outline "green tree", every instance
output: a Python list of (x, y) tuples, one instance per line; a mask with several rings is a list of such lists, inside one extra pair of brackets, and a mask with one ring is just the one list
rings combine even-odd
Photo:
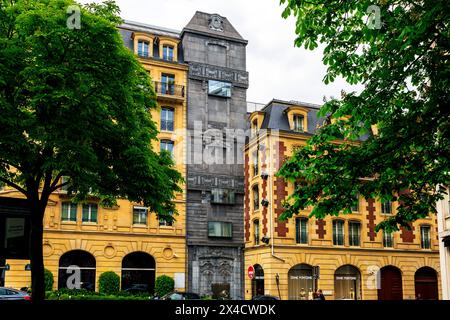
[(49, 270), (48, 269), (44, 269), (44, 283), (45, 291), (51, 291), (53, 290), (54, 278), (53, 273)]
[(99, 292), (108, 295), (113, 295), (118, 293), (120, 289), (120, 278), (115, 272), (109, 271), (110, 272), (105, 272), (100, 275), (99, 280)]
[[(80, 7), (80, 29), (66, 21), (76, 19), (77, 12), (68, 7), (76, 3), (69, 0), (0, 0), (0, 181), (22, 193), (28, 200), (32, 211), (31, 244), (32, 286), (33, 300), (38, 302), (44, 300), (44, 274), (42, 246), (44, 212), (50, 195), (65, 185), (78, 201), (90, 195), (97, 197), (102, 205), (113, 205), (116, 198), (124, 198), (142, 203), (164, 220), (173, 220), (171, 213), (176, 212), (173, 201), (174, 193), (180, 191), (181, 175), (175, 170), (170, 155), (153, 151), (151, 144), (157, 137), (157, 128), (150, 115), (150, 110), (156, 107), (156, 100), (149, 76), (131, 52), (125, 47), (117, 29), (119, 9), (112, 1), (104, 4)], [(61, 177), (68, 177), (63, 183)]]
[(175, 284), (174, 279), (166, 275), (161, 275), (156, 279), (155, 284), (155, 295), (159, 297), (162, 297), (167, 294), (173, 291), (174, 290), (174, 286)]
[[(320, 45), (324, 47), (323, 62), (328, 68), (323, 82), (328, 83), (340, 75), (351, 84), (361, 84), (363, 88), (361, 92), (342, 93), (342, 97), (325, 103), (320, 113), (324, 120), (316, 135), (309, 140), (306, 147), (298, 150), (280, 169), (279, 175), (290, 181), (301, 182), (286, 202), (286, 210), (281, 218), (288, 218), (309, 206), (313, 207), (311, 215), (318, 218), (349, 212), (355, 198), (359, 194), (367, 198), (395, 201), (400, 203), (397, 213), (377, 226), (377, 230), (382, 229), (393, 231), (403, 227), (409, 228), (411, 222), (436, 212), (435, 203), (445, 195), (445, 186), (449, 184), (450, 134), (450, 30), (450, 3), (446, 1), (423, 0), (419, 1), (364, 0), (358, 1), (280, 0), (286, 6), (282, 17), (293, 15), (296, 19), (296, 46), (314, 50)], [(343, 143), (336, 144), (337, 138), (343, 138)]]

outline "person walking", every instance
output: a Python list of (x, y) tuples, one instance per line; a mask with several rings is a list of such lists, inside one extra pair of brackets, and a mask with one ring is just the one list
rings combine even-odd
[(318, 298), (318, 300), (322, 300), (324, 301), (326, 300), (324, 295), (321, 289), (320, 288), (317, 292)]

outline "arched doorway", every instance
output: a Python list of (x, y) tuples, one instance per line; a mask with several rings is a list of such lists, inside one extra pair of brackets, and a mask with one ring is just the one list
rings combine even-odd
[(261, 265), (257, 264), (253, 266), (255, 271), (255, 274), (253, 279), (252, 280), (252, 297), (259, 295), (264, 295), (265, 291), (264, 290), (264, 271)]
[(400, 269), (393, 266), (386, 266), (380, 269), (380, 286), (378, 290), (378, 300), (403, 300), (402, 281), (402, 277)]
[(153, 293), (154, 289), (155, 281), (155, 259), (150, 255), (144, 252), (134, 252), (125, 256), (122, 261), (122, 290), (125, 290), (133, 292), (146, 292)]
[(74, 250), (65, 253), (60, 257), (59, 264), (58, 284), (58, 288), (83, 289), (93, 291), (95, 290), (96, 270), (96, 261), (94, 256), (86, 251), (78, 250)]
[(0, 258), (0, 287), (3, 287), (5, 282), (6, 264), (6, 260), (2, 258)]
[(300, 264), (291, 268), (288, 273), (288, 290), (289, 300), (306, 300), (310, 299), (315, 289), (315, 286), (313, 276), (313, 267), (309, 265), (305, 264)]
[(438, 283), (437, 274), (435, 270), (429, 267), (422, 267), (416, 271), (415, 276), (415, 289), (416, 299), (425, 300), (439, 300), (438, 287)]
[(335, 272), (334, 282), (335, 292), (335, 300), (361, 300), (361, 275), (359, 269), (351, 265), (345, 265), (338, 268)]

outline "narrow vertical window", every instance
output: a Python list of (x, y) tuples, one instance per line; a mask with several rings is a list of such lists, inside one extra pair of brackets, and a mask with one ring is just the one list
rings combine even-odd
[(381, 212), (382, 214), (386, 214), (390, 215), (392, 212), (392, 202), (390, 201), (386, 201), (381, 203)]
[(254, 241), (255, 245), (259, 245), (260, 239), (260, 231), (259, 220), (255, 220), (253, 224), (254, 226)]
[(146, 207), (142, 207), (134, 206), (133, 209), (133, 224), (142, 225), (147, 225), (147, 222), (148, 210)]
[(163, 47), (163, 60), (169, 61), (173, 61), (174, 59), (174, 48), (173, 46), (165, 45)]
[(308, 242), (308, 219), (306, 218), (297, 218), (296, 221), (296, 243), (301, 244), (307, 244)]
[(391, 232), (388, 232), (384, 231), (383, 234), (383, 243), (384, 247), (388, 247), (389, 248), (393, 247), (393, 236)]
[(344, 221), (342, 220), (334, 220), (333, 223), (333, 244), (336, 245), (344, 245)]
[(254, 210), (259, 210), (259, 189), (258, 185), (256, 185), (252, 188), (253, 198), (253, 204)]
[(431, 247), (431, 238), (430, 234), (431, 230), (430, 226), (421, 226), (421, 245), (422, 249), (430, 249)]
[(349, 222), (349, 245), (352, 246), (360, 246), (360, 234), (361, 224), (358, 222)]
[(259, 158), (258, 151), (254, 151), (256, 152), (253, 152), (253, 176), (257, 176), (259, 173)]

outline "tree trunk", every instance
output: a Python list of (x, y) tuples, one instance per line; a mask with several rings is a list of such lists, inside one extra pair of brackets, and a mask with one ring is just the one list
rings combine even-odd
[(43, 302), (45, 298), (45, 284), (44, 273), (43, 250), (43, 222), (45, 207), (39, 203), (34, 203), (31, 209), (31, 233), (30, 242), (31, 240), (30, 249), (31, 251), (30, 256), (32, 283), (32, 301), (38, 303)]

